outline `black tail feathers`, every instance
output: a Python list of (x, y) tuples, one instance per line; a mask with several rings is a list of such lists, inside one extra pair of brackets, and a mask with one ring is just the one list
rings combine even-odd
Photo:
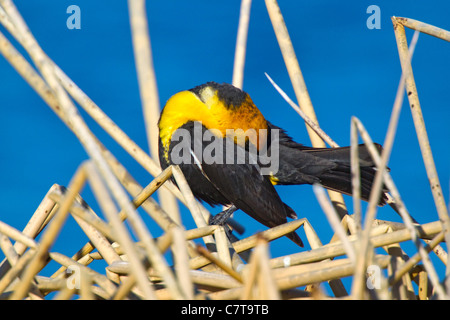
[[(314, 148), (303, 150), (313, 154), (318, 157), (332, 161), (335, 165), (335, 166), (324, 172), (318, 177), (320, 179), (320, 183), (326, 188), (346, 194), (352, 195), (351, 168), (350, 151), (350, 147), (342, 147), (338, 148)], [(358, 146), (360, 170), (361, 192), (361, 198), (367, 202), (369, 199), (376, 171), (376, 168), (367, 148), (364, 144)], [(380, 197), (379, 201), (379, 205), (385, 205), (387, 200), (385, 193), (387, 190), (385, 186), (383, 186), (383, 192)], [(383, 147), (378, 144), (374, 144), (380, 153)]]

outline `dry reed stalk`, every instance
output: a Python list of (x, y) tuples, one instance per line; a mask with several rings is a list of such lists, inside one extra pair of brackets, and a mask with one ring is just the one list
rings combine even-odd
[[(6, 259), (9, 263), (9, 265), (14, 266), (19, 260), (19, 256), (15, 250), (12, 243), (8, 237), (0, 232), (0, 248), (3, 252), (6, 258)], [(30, 287), (30, 290), (28, 294), (28, 297), (33, 300), (43, 300), (43, 296), (41, 292), (33, 282)]]
[[(29, 237), (23, 233), (16, 229), (1, 221), (0, 222), (0, 233), (30, 248), (36, 249), (38, 245), (33, 238)], [(15, 253), (17, 253), (15, 250), (14, 248)]]
[(155, 299), (154, 291), (147, 279), (146, 270), (142, 264), (141, 259), (127, 230), (123, 224), (108, 191), (95, 167), (91, 166), (89, 169), (89, 177), (90, 185), (96, 198), (99, 202), (107, 219), (109, 220), (119, 242), (126, 253), (128, 259), (129, 259), (132, 272), (136, 277), (138, 286), (147, 299)]
[(218, 226), (220, 227), (216, 228), (214, 232), (214, 236), (216, 247), (218, 257), (222, 262), (230, 267), (232, 266), (232, 263), (230, 254), (228, 237), (227, 236), (225, 230), (223, 226)]
[[(299, 273), (286, 277), (280, 278), (275, 280), (278, 288), (281, 290), (286, 290), (292, 288), (298, 287), (313, 283), (319, 283), (333, 279), (337, 279), (348, 276), (353, 274), (354, 270), (354, 264), (347, 259), (343, 259), (346, 261), (342, 262), (340, 260), (329, 262), (332, 266), (322, 263), (318, 264), (322, 267), (312, 271), (307, 271), (303, 273)], [(207, 295), (207, 297), (214, 300), (231, 299), (237, 299), (242, 296), (244, 288), (242, 287), (238, 287), (211, 293)], [(389, 265), (391, 257), (387, 256), (378, 256), (375, 260), (377, 264), (381, 268), (385, 268)]]
[(419, 290), (418, 295), (420, 300), (427, 300), (428, 298), (428, 277), (426, 271), (421, 271), (419, 274), (419, 286), (418, 284)]
[[(400, 280), (400, 278), (417, 264), (421, 261), (422, 258), (420, 252), (417, 252), (416, 254), (403, 264), (391, 278), (389, 281), (389, 284), (392, 285), (396, 282)], [(438, 244), (444, 240), (444, 232), (441, 231), (441, 232), (434, 237), (427, 245), (424, 249), (428, 252), (431, 252), (433, 248), (437, 246)]]
[[(388, 172), (384, 172), (384, 182), (388, 189), (394, 200), (395, 205), (394, 210), (400, 215), (412, 232), (414, 232), (414, 225), (418, 225), (418, 222), (411, 216), (401, 198), (399, 192), (394, 183), (392, 178)], [(371, 138), (367, 131), (362, 124), (355, 116), (352, 120), (366, 145), (372, 158), (377, 166), (380, 161), (380, 157), (374, 146)], [(438, 245), (434, 251), (441, 260), (446, 264), (447, 255), (445, 251)], [(430, 240), (425, 239), (425, 243)]]
[(13, 281), (17, 279), (18, 275), (20, 275), (27, 266), (28, 264), (35, 255), (36, 254), (36, 250), (31, 249), (31, 250), (26, 251), (18, 260), (14, 266), (10, 267), (8, 271), (4, 274), (0, 280), (0, 294), (2, 294), (8, 287)]
[[(178, 166), (171, 166), (173, 175), (182, 194), (184, 198), (186, 205), (190, 212), (192, 216), (197, 227), (206, 227), (208, 224), (210, 213), (205, 210), (201, 210), (202, 206), (199, 205), (198, 201), (196, 201), (194, 196), (181, 170)], [(206, 245), (215, 242), (212, 236), (205, 236), (203, 239)]]
[(76, 196), (84, 186), (86, 179), (86, 174), (83, 163), (77, 170), (70, 183), (67, 192), (61, 205), (42, 237), (37, 250), (24, 272), (20, 283), (16, 288), (10, 299), (22, 299), (27, 293), (35, 275), (39, 272), (44, 265), (48, 252), (60, 231), (69, 213), (70, 207)]
[[(270, 229), (263, 231), (259, 234), (256, 234), (235, 242), (233, 242), (232, 246), (236, 253), (241, 253), (250, 249), (256, 246), (258, 237), (262, 236), (269, 241), (279, 238), (289, 233), (294, 231), (305, 223), (306, 219), (298, 219), (293, 221), (292, 221)], [(189, 263), (191, 269), (197, 269), (207, 265), (211, 262), (203, 256), (199, 256), (191, 259)]]
[(212, 253), (205, 248), (199, 245), (197, 245), (196, 249), (199, 254), (221, 269), (235, 279), (241, 283), (243, 282), (241, 275), (220, 259), (218, 258)]
[(15, 26), (15, 31), (20, 35), (16, 38), (20, 39), (23, 46), (28, 52), (37, 66), (41, 71), (56, 96), (61, 108), (64, 110), (63, 118), (70, 119), (69, 123), (71, 123), (75, 133), (98, 168), (100, 173), (107, 183), (114, 196), (124, 210), (129, 212), (134, 211), (127, 197), (122, 188), (112, 174), (105, 160), (102, 156), (97, 143), (86, 125), (79, 115), (76, 109), (65, 92), (61, 87), (52, 71), (52, 63), (39, 46), (31, 34), (22, 18), (10, 0), (2, 0), (1, 3), (5, 11)]
[(174, 227), (171, 229), (173, 240), (173, 248), (172, 250), (174, 258), (174, 263), (176, 275), (178, 282), (180, 290), (182, 293), (184, 298), (192, 300), (194, 296), (194, 287), (190, 276), (189, 261), (189, 257), (186, 245), (184, 230), (180, 227)]
[[(145, 203), (148, 198), (171, 176), (171, 169), (169, 168), (165, 170), (147, 185), (143, 190), (141, 187), (139, 192), (133, 200), (133, 204), (136, 208), (140, 206)], [(166, 216), (159, 211), (155, 212), (151, 215), (154, 219), (163, 229), (168, 230), (170, 226), (175, 223), (167, 216)], [(87, 242), (72, 258), (75, 260), (78, 260), (87, 255), (95, 249), (91, 242)], [(52, 276), (55, 277), (61, 274), (66, 270), (63, 266)], [(126, 214), (124, 210), (118, 213), (122, 222), (126, 218)], [(118, 167), (117, 161), (113, 167), (112, 165), (113, 170)], [(125, 169), (121, 167), (123, 173)]]
[(19, 256), (15, 250), (11, 241), (7, 236), (0, 231), (0, 248), (4, 254), (5, 255), (5, 259), (11, 266), (16, 264), (19, 258)]
[[(392, 19), (403, 74), (405, 75), (406, 89), (414, 124), (427, 174), (433, 196), (439, 217), (444, 226), (446, 243), (450, 243), (450, 219), (437, 172), (434, 161), (422, 113), (414, 78), (411, 64), (408, 55), (408, 46), (403, 25), (393, 17)], [(450, 273), (450, 265), (448, 262), (446, 273), (447, 279), (446, 283), (447, 291), (450, 291), (450, 281), (448, 276)], [(437, 292), (442, 299), (446, 296), (439, 288)]]
[(273, 270), (270, 268), (269, 261), (270, 260), (267, 241), (263, 238), (260, 238), (259, 243), (254, 249), (253, 254), (257, 254), (258, 272), (258, 285), (260, 296), (257, 298), (265, 300), (277, 300), (281, 299), (279, 290), (273, 274)]
[(240, 298), (243, 300), (248, 300), (252, 298), (257, 292), (257, 288), (255, 288), (255, 284), (257, 280), (258, 266), (257, 259), (258, 261), (258, 251), (253, 251), (250, 257), (249, 262), (246, 268), (242, 271), (243, 277), (244, 285), (241, 290)]
[[(296, 96), (300, 106), (304, 112), (312, 121), (318, 125), (318, 121), (307, 89), (306, 84), (299, 65), (290, 37), (278, 4), (276, 0), (265, 0), (266, 7), (274, 29), (286, 66)], [(323, 140), (311, 129), (307, 126), (308, 133), (311, 139), (312, 145), (315, 147), (325, 147)]]
[[(101, 219), (91, 210), (83, 206), (76, 202), (75, 202), (71, 208), (70, 211), (76, 221), (82, 220), (82, 221), (96, 230), (106, 237), (110, 239), (114, 240), (113, 232), (110, 226), (106, 222)], [(55, 191), (48, 196), (57, 203), (61, 201), (63, 196), (59, 192)]]
[(200, 210), (197, 202), (181, 170), (178, 166), (171, 166), (173, 175), (182, 194), (186, 202), (186, 204), (189, 210), (190, 211), (195, 222), (198, 227), (204, 227), (208, 225), (207, 221), (209, 220), (209, 216), (204, 216)]
[[(49, 63), (52, 64), (56, 75), (61, 83), (68, 92), (102, 128), (132, 156), (139, 163), (151, 174), (155, 176), (160, 172), (159, 166), (110, 119), (67, 75), (55, 64), (50, 59)], [(63, 117), (60, 109), (56, 107), (56, 103), (51, 91), (35, 72), (34, 69), (30, 68), (26, 61), (18, 61), (13, 67), (20, 67), (18, 71), (23, 73), (22, 75), (38, 93), (52, 108), (62, 119)], [(12, 35), (23, 45), (23, 38), (17, 31), (14, 25), (0, 6), (0, 20)], [(21, 57), (21, 54), (11, 54), (8, 56), (14, 56)], [(176, 193), (176, 189), (170, 188), (170, 189)], [(65, 123), (70, 127), (71, 123)]]
[[(315, 230), (314, 229), (307, 219), (305, 219), (304, 230), (311, 248), (312, 249), (316, 249), (322, 247), (323, 245)], [(342, 283), (341, 279), (336, 279), (331, 281), (330, 279), (329, 284), (335, 296), (346, 296), (348, 295), (345, 288)], [(283, 260), (284, 265), (285, 269), (291, 265), (290, 256), (286, 256)], [(342, 221), (346, 220), (347, 214)], [(322, 261), (329, 261), (329, 259), (326, 259)]]
[(354, 217), (353, 221), (355, 226), (354, 232), (360, 236), (361, 236), (362, 212), (361, 203), (361, 185), (360, 172), (358, 139), (356, 127), (352, 120), (350, 130), (350, 161), (352, 193), (353, 211)]
[[(176, 299), (181, 299), (183, 296), (172, 272), (168, 267), (166, 262), (154, 241), (152, 236), (139, 216), (133, 212), (132, 214), (127, 217), (128, 221), (138, 237), (139, 237), (147, 254), (148, 259), (152, 262), (153, 267), (155, 268), (165, 281), (165, 283), (172, 295)], [(132, 243), (128, 244), (129, 243), (124, 244), (122, 239), (121, 243), (124, 248), (131, 263), (132, 269), (134, 263), (129, 256), (130, 252), (129, 250), (134, 247)], [(137, 274), (136, 278), (138, 285), (140, 281), (148, 283), (145, 275), (141, 280)], [(152, 192), (154, 188), (147, 188), (142, 191)], [(143, 202), (147, 198), (143, 198), (139, 201)], [(123, 226), (121, 222), (119, 218), (120, 226)], [(140, 264), (139, 260), (136, 260), (136, 263)], [(109, 209), (114, 211), (114, 208)], [(105, 210), (106, 213), (109, 210)], [(114, 216), (118, 216), (115, 213)]]
[(331, 137), (324, 132), (305, 112), (294, 102), (290, 98), (275, 82), (266, 72), (265, 74), (266, 76), (271, 83), (274, 87), (288, 104), (300, 115), (307, 125), (310, 128), (322, 139), (326, 142), (333, 148), (340, 146), (335, 142), (333, 141)]
[(330, 201), (326, 196), (324, 188), (317, 185), (313, 185), (313, 190), (321, 207), (334, 231), (337, 235), (341, 241), (348, 257), (354, 263), (356, 263), (356, 256), (355, 249), (349, 241), (346, 232), (343, 228), (341, 224), (341, 220), (339, 220), (338, 215)]
[[(384, 182), (395, 200), (396, 212), (399, 213), (405, 223), (405, 225), (411, 233), (413, 241), (417, 248), (424, 264), (425, 268), (429, 271), (431, 280), (435, 285), (439, 285), (439, 280), (432, 263), (429, 258), (422, 245), (417, 234), (417, 223), (413, 217), (411, 217), (405, 206), (393, 181), (388, 172), (384, 172)], [(375, 163), (379, 166), (380, 158), (373, 145), (372, 140), (362, 124), (356, 117), (352, 119), (356, 125)], [(438, 245), (436, 245), (433, 251), (437, 253), (438, 257), (442, 260), (447, 257), (445, 251)], [(400, 104), (398, 101), (396, 108), (398, 109)], [(429, 240), (425, 240), (427, 243)]]
[[(285, 22), (280, 9), (276, 0), (265, 0), (266, 7), (273, 26), (274, 31), (283, 56), (294, 91), (300, 107), (304, 112), (314, 123), (318, 125), (318, 121), (308, 92), (305, 81), (300, 68)], [(347, 213), (347, 209), (342, 194), (334, 191), (328, 190), (328, 193), (341, 218), (343, 218)], [(325, 147), (324, 141), (308, 126), (306, 126), (313, 147)]]
[(55, 252), (51, 252), (49, 255), (51, 259), (58, 263), (67, 267), (75, 267), (82, 272), (89, 274), (92, 280), (100, 286), (108, 295), (110, 297), (112, 296), (116, 288), (115, 284), (105, 276), (77, 262), (62, 254)]
[[(383, 180), (391, 191), (405, 224), (389, 234), (375, 235), (375, 232), (385, 232), (389, 227), (385, 225), (375, 228), (375, 213), (367, 213), (366, 228), (367, 238), (362, 240), (359, 235), (360, 213), (356, 212), (356, 219), (347, 215), (340, 223), (323, 195), (319, 196), (335, 232), (330, 244), (323, 246), (314, 229), (306, 219), (297, 220), (263, 232), (269, 240), (285, 235), (303, 225), (312, 250), (269, 260), (266, 242), (257, 235), (230, 244), (222, 227), (208, 226), (209, 213), (195, 199), (179, 167), (170, 167), (143, 189), (134, 180), (125, 169), (93, 135), (80, 117), (65, 90), (84, 108), (93, 110), (97, 121), (117, 141), (145, 168), (156, 176), (160, 171), (151, 158), (140, 149), (133, 149), (135, 145), (40, 49), (10, 0), (0, 0), (0, 20), (25, 48), (43, 75), (44, 81), (0, 32), (0, 49), (7, 59), (43, 98), (78, 137), (93, 161), (83, 165), (101, 207), (112, 226), (99, 219), (92, 210), (82, 210), (75, 196), (70, 200), (67, 192), (63, 200), (50, 197), (58, 193), (54, 190), (43, 199), (48, 202), (46, 211), (22, 233), (0, 222), (0, 247), (13, 266), (0, 279), (0, 293), (9, 287), (16, 290), (10, 297), (23, 296), (28, 293), (31, 298), (41, 298), (39, 290), (60, 290), (57, 298), (69, 298), (77, 292), (82, 299), (91, 299), (97, 296), (105, 298), (126, 298), (131, 290), (137, 298), (150, 298), (145, 286), (153, 290), (150, 281), (163, 281), (164, 288), (150, 293), (155, 298), (236, 298), (241, 297), (280, 298), (278, 288), (288, 291), (298, 286), (328, 281), (331, 285), (335, 279), (354, 274), (354, 279), (363, 279), (355, 269), (352, 248), (365, 241), (375, 246), (389, 246), (401, 249), (398, 243), (412, 238), (419, 251), (410, 259), (396, 268), (388, 256), (377, 256), (373, 258), (384, 269), (387, 265), (394, 274), (391, 281), (401, 279), (403, 285), (390, 290), (401, 298), (414, 298), (411, 277), (416, 276), (409, 270), (422, 259), (425, 270), (418, 272), (419, 296), (427, 299), (428, 275), (436, 291), (441, 289), (427, 253), (434, 247), (437, 252), (443, 237), (447, 239), (449, 229), (439, 221), (420, 225), (409, 215), (388, 172), (377, 173), (378, 187), (373, 192), (368, 210), (373, 210), (375, 193), (380, 191)], [(150, 105), (149, 99), (155, 99), (149, 109), (144, 105), (144, 113), (158, 105), (157, 95), (150, 97), (142, 91), (149, 75), (153, 78), (153, 89), (157, 90), (150, 56), (142, 58), (141, 54), (150, 48), (145, 11), (145, 0), (134, 1), (129, 0), (129, 4), (136, 60), (143, 104)], [(285, 59), (298, 100), (303, 108), (309, 97), (288, 33), (276, 1), (266, 0), (266, 4)], [(61, 213), (63, 209), (72, 211), (74, 217), (94, 244), (87, 245), (76, 255), (78, 262), (58, 253), (47, 252), (61, 225)], [(157, 205), (146, 199), (162, 186), (169, 186), (167, 180), (173, 174), (181, 190), (168, 187), (188, 208), (199, 228), (184, 231), (178, 211), (167, 210), (171, 218)], [(65, 279), (44, 279), (35, 277), (39, 270), (30, 268), (38, 256), (47, 255), (65, 267), (76, 265), (80, 267), (82, 287), (76, 291), (62, 285)], [(112, 270), (119, 270), (118, 263), (121, 254), (127, 255), (131, 262), (121, 267), (127, 277), (114, 275), (114, 279), (121, 281), (118, 288), (104, 276), (93, 273), (87, 266), (93, 257), (105, 259), (110, 265), (105, 272), (109, 276)], [(217, 256), (206, 251), (209, 260), (201, 256), (188, 259), (191, 244), (185, 240), (204, 237), (217, 248)], [(147, 204), (146, 210), (166, 233), (154, 240), (133, 208)], [(236, 272), (230, 254), (230, 249), (240, 252), (254, 248), (250, 264), (245, 267), (242, 275)], [(352, 144), (354, 157), (358, 130), (373, 154), (374, 150), (367, 132), (361, 131), (362, 125), (356, 118), (352, 122)], [(204, 266), (212, 261), (241, 281), (236, 281), (232, 276), (189, 269)], [(401, 22), (447, 37), (440, 29), (407, 18), (396, 18)], [(242, 83), (245, 51), (238, 54), (238, 39), (236, 47), (236, 68), (243, 72), (233, 72), (233, 77)], [(176, 277), (170, 271), (162, 254), (171, 245), (174, 256)], [(132, 241), (121, 223), (127, 217), (140, 242)], [(373, 156), (379, 168), (384, 168), (387, 161), (387, 154)], [(48, 223), (40, 244), (31, 239)], [(152, 262), (153, 270), (147, 271), (140, 259), (147, 259)], [(132, 190), (134, 201), (130, 202), (122, 187)], [(350, 259), (323, 261), (345, 253)], [(393, 144), (392, 116), (387, 136)], [(13, 246), (8, 236), (26, 243)], [(203, 290), (202, 294), (194, 296), (194, 284)], [(336, 291), (332, 286), (335, 295), (347, 295), (344, 288)], [(119, 240), (120, 246), (110, 244), (104, 235), (111, 240)], [(320, 129), (306, 114), (304, 120)], [(422, 246), (418, 238), (426, 238), (427, 248)], [(143, 273), (136, 273), (133, 264), (139, 265)], [(0, 273), (10, 266), (2, 262)], [(348, 230), (357, 235), (348, 237), (344, 234)], [(115, 207), (114, 199), (120, 204), (121, 212)], [(87, 254), (95, 248), (99, 250), (96, 254)], [(153, 116), (145, 124), (156, 121)], [(250, 10), (250, 1), (243, 0), (242, 7), (246, 1)], [(260, 288), (260, 294), (255, 293), (254, 288)], [(33, 278), (38, 281), (37, 287), (32, 282)], [(34, 296), (30, 293), (37, 290), (39, 294)], [(332, 243), (336, 237), (342, 241)], [(444, 251), (440, 258), (448, 257)], [(21, 274), (23, 266), (29, 267)], [(26, 253), (19, 258), (19, 251)], [(312, 115), (314, 110), (309, 99)], [(247, 270), (252, 271), (247, 279)], [(156, 131), (148, 133), (154, 137)]]
[(236, 43), (235, 56), (234, 61), (232, 83), (234, 86), (243, 89), (244, 70), (245, 62), (246, 46), (248, 33), (248, 29), (250, 17), (250, 12), (252, 0), (242, 0), (241, 2), (239, 22)]
[[(135, 208), (142, 206), (157, 224), (165, 231), (169, 230), (171, 226), (175, 225), (176, 223), (159, 205), (150, 198), (172, 175), (171, 168), (167, 168), (158, 175), (143, 189), (129, 174), (124, 167), (114, 160), (114, 164), (111, 164), (112, 169), (118, 178), (130, 192), (134, 197), (132, 201)], [(126, 219), (126, 212), (122, 210), (119, 214), (122, 220)], [(110, 153), (108, 157), (110, 161), (112, 156)], [(119, 170), (122, 174), (117, 174)]]
[[(132, 35), (132, 39), (140, 92), (143, 109), (149, 147), (151, 155), (154, 159), (158, 159), (159, 155), (158, 146), (158, 128), (157, 123), (159, 118), (160, 110), (159, 99), (155, 74), (153, 65), (151, 48), (146, 13), (145, 0), (129, 0), (128, 4)], [(164, 188), (158, 191), (162, 208), (170, 214), (173, 212), (178, 212), (178, 206), (176, 201), (172, 194)]]
[(281, 237), (289, 233), (293, 232), (305, 223), (306, 219), (302, 218), (304, 219), (299, 219), (291, 221), (270, 229), (263, 231), (258, 234), (253, 235), (241, 240), (234, 242), (233, 245), (235, 251), (239, 253), (250, 249), (257, 245), (258, 237), (264, 237), (267, 241), (271, 241)]
[(204, 288), (206, 287), (210, 289), (227, 289), (242, 286), (242, 283), (241, 283), (231, 276), (227, 274), (218, 273), (214, 272), (209, 272), (197, 270), (190, 270), (190, 276), (193, 282), (194, 283), (203, 287)]
[(305, 234), (310, 245), (311, 249), (315, 249), (323, 246), (322, 242), (318, 236), (316, 232), (312, 226), (306, 218), (305, 217), (305, 221), (303, 227)]
[(446, 30), (436, 27), (432, 25), (421, 22), (410, 18), (398, 17), (394, 17), (397, 22), (402, 24), (404, 26), (409, 28), (441, 39), (450, 42), (450, 32)]
[[(306, 270), (305, 272), (301, 272), (285, 277), (280, 278), (276, 280), (279, 287), (283, 290), (300, 286), (311, 283), (318, 283), (332, 279), (338, 279), (353, 274), (355, 266), (353, 262), (348, 259), (341, 260), (338, 260), (327, 262), (318, 263), (314, 270)], [(388, 256), (381, 255), (374, 258), (375, 264), (382, 268), (386, 268), (389, 263), (391, 258)]]
[[(276, 257), (271, 260), (271, 267), (276, 268), (285, 267), (285, 261), (288, 257), (290, 265), (294, 265), (320, 261), (329, 258), (333, 258), (339, 256), (344, 255), (345, 251), (342, 244), (331, 244), (315, 249), (308, 251), (295, 253), (287, 256)], [(388, 234), (384, 234), (371, 237), (371, 242), (374, 247), (378, 247), (397, 242), (401, 242), (411, 240), (411, 235), (409, 230), (405, 229), (401, 229)], [(442, 227), (439, 221), (423, 224), (417, 227), (420, 238), (432, 236), (442, 231)], [(350, 241), (353, 242), (358, 241), (358, 239), (354, 239)]]
[[(352, 296), (357, 299), (361, 299), (365, 290), (364, 284), (365, 278), (365, 271), (370, 261), (367, 260), (369, 252), (369, 245), (370, 229), (372, 226), (372, 222), (375, 218), (380, 196), (382, 195), (383, 181), (383, 176), (385, 172), (390, 154), (393, 147), (394, 139), (397, 127), (404, 94), (403, 74), (402, 74), (390, 120), (384, 143), (380, 161), (377, 164), (377, 169), (371, 191), (363, 230), (361, 233), (361, 240), (359, 244), (359, 255), (356, 272), (352, 286)], [(412, 46), (408, 52), (408, 59), (411, 59), (417, 40), (418, 33), (416, 35)], [(414, 242), (420, 247), (420, 243), (413, 233)], [(353, 152), (353, 156), (357, 153)]]
[[(32, 238), (35, 238), (43, 228), (44, 223), (50, 215), (55, 206), (55, 202), (49, 198), (50, 194), (55, 191), (61, 188), (55, 183), (49, 190), (41, 202), (22, 232), (25, 235)], [(14, 248), (19, 255), (23, 254), (26, 248), (24, 244), (19, 243), (15, 243)]]
[(70, 300), (75, 293), (76, 289), (74, 288), (70, 288), (67, 286), (65, 286), (61, 288), (61, 290), (55, 296), (53, 300)]
[[(15, 26), (24, 47), (28, 52), (56, 96), (60, 106), (64, 111), (62, 119), (70, 119), (71, 126), (88, 153), (98, 167), (100, 173), (106, 181), (114, 196), (118, 201), (121, 207), (129, 214), (134, 211), (127, 197), (119, 183), (115, 178), (102, 155), (98, 145), (84, 122), (79, 115), (76, 109), (60, 85), (52, 71), (52, 66), (49, 59), (43, 52), (31, 34), (22, 18), (10, 0), (2, 0), (1, 5)], [(144, 291), (148, 297), (153, 296), (146, 282), (139, 282), (145, 290)], [(143, 275), (139, 265), (136, 265), (136, 271)], [(120, 228), (117, 224), (115, 227)]]

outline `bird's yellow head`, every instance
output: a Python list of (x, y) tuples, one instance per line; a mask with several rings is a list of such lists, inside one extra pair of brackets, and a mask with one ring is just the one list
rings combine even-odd
[(167, 160), (170, 143), (173, 133), (179, 128), (190, 121), (199, 121), (204, 126), (216, 135), (225, 138), (228, 130), (234, 131), (234, 139), (236, 143), (244, 147), (246, 142), (250, 142), (259, 150), (267, 144), (267, 136), (268, 128), (266, 120), (258, 109), (254, 104), (249, 95), (243, 91), (229, 84), (220, 84), (213, 82), (209, 82), (205, 84), (186, 91), (182, 91), (172, 96), (167, 102), (161, 114), (159, 122), (160, 137), (164, 151)]

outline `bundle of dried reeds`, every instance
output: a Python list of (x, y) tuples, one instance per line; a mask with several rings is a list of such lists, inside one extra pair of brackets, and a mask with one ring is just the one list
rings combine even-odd
[[(448, 256), (439, 243), (450, 241), (450, 221), (438, 179), (414, 81), (410, 62), (417, 34), (408, 48), (403, 26), (449, 41), (450, 32), (407, 18), (392, 18), (403, 72), (381, 156), (377, 154), (367, 131), (357, 117), (351, 120), (354, 187), (354, 214), (348, 214), (340, 194), (332, 193), (328, 196), (320, 186), (313, 186), (316, 196), (335, 233), (329, 244), (323, 244), (306, 218), (298, 219), (241, 240), (231, 239), (223, 226), (208, 225), (209, 213), (194, 197), (179, 167), (170, 167), (162, 172), (155, 158), (159, 104), (151, 55), (144, 0), (129, 0), (130, 17), (138, 76), (152, 158), (147, 154), (122, 131), (42, 50), (11, 0), (0, 0), (0, 22), (27, 52), (34, 64), (34, 68), (0, 32), (0, 52), (79, 139), (89, 156), (88, 160), (80, 164), (67, 189), (55, 184), (50, 189), (22, 232), (0, 221), (0, 247), (5, 257), (0, 266), (0, 298), (5, 299), (73, 299), (279, 299), (316, 298), (449, 299), (450, 288)], [(392, 147), (405, 88), (440, 220), (422, 224), (417, 223), (407, 210), (386, 167)], [(279, 92), (305, 121), (313, 146), (337, 147), (336, 143), (320, 129), (288, 32), (276, 0), (265, 1), (298, 101), (299, 107), (269, 78)], [(154, 178), (146, 187), (140, 186), (127, 170), (92, 132), (79, 114), (77, 103)], [(358, 133), (367, 145), (378, 168), (369, 204), (363, 220), (360, 206), (357, 152)], [(272, 258), (268, 255), (270, 242), (303, 226), (311, 250)], [(67, 219), (74, 219), (89, 240), (77, 253), (54, 252), (52, 248)], [(237, 86), (242, 87), (246, 40), (251, 0), (242, 0), (233, 82)], [(377, 203), (383, 184), (388, 187), (390, 204), (400, 215), (403, 223), (376, 220)], [(188, 208), (197, 227), (186, 231), (175, 200)], [(164, 231), (158, 238), (152, 235), (138, 212), (138, 206)], [(102, 214), (95, 213), (83, 199), (83, 189), (87, 183), (91, 188)], [(447, 267), (445, 276), (439, 276), (429, 256), (433, 251)], [(411, 239), (417, 250), (410, 258), (403, 252), (401, 243)], [(60, 269), (50, 276), (42, 276), (42, 271), (52, 261), (60, 265)], [(96, 271), (90, 265), (97, 260), (103, 260), (107, 265), (103, 272)], [(345, 277), (353, 277), (350, 290), (346, 289), (340, 280)], [(328, 282), (333, 294), (325, 293), (318, 284)], [(160, 192), (161, 206), (151, 197), (156, 191)], [(386, 254), (376, 253), (374, 249), (382, 246)], [(176, 180), (179, 190), (168, 180), (172, 177)]]

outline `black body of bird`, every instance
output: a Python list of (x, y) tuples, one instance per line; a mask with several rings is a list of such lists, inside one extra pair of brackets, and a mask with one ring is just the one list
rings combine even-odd
[[(178, 164), (184, 174), (195, 197), (212, 205), (233, 205), (227, 213), (240, 209), (267, 227), (274, 227), (287, 222), (287, 217), (297, 218), (296, 213), (280, 199), (273, 185), (294, 185), (318, 183), (326, 188), (351, 195), (350, 147), (332, 148), (314, 148), (305, 146), (292, 140), (285, 131), (267, 121), (255, 105), (247, 93), (231, 85), (209, 82), (195, 88), (177, 93), (168, 100), (161, 114), (159, 122), (159, 152), (160, 162), (163, 169), (172, 164)], [(359, 151), (361, 178), (361, 199), (368, 200), (375, 173), (374, 165), (365, 146), (360, 144)], [(273, 147), (275, 136), (278, 140), (279, 152), (277, 152), (278, 170), (267, 174), (261, 174), (264, 164), (260, 162), (264, 150), (273, 157), (275, 151)], [(293, 232), (286, 236), (299, 245), (303, 246), (301, 238)], [(384, 206), (386, 199), (382, 195), (379, 204)], [(235, 132), (234, 136), (227, 135), (227, 129)], [(256, 164), (253, 155), (252, 150), (256, 150)], [(230, 142), (234, 150), (230, 156)], [(221, 218), (214, 222), (224, 222)], [(382, 146), (377, 145), (380, 151)]]

